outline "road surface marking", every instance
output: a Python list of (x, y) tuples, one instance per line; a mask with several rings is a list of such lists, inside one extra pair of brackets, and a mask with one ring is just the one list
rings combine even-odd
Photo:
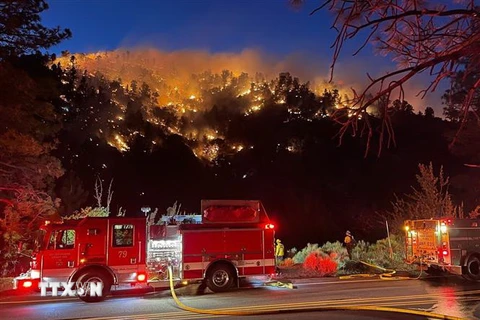
[[(215, 317), (226, 317), (227, 315), (196, 314), (185, 311), (183, 312), (170, 312), (159, 314), (160, 313), (150, 314), (139, 314), (124, 316), (108, 317), (88, 318), (88, 320), (111, 320), (115, 319), (122, 320), (126, 320), (133, 319), (137, 320), (174, 319), (181, 319), (185, 320), (190, 319), (207, 319)], [(305, 305), (297, 305), (293, 307), (289, 306), (289, 304), (280, 304), (265, 308), (264, 306), (254, 306), (242, 307), (247, 308), (251, 311), (264, 312), (281, 310), (290, 311), (302, 311), (306, 310), (311, 311), (317, 308), (331, 308), (333, 312), (337, 308), (348, 306), (352, 306), (351, 304), (347, 304), (334, 306), (322, 305), (320, 301), (318, 306), (309, 304)], [(371, 306), (387, 306), (392, 307), (409, 305), (407, 306), (417, 306), (433, 304), (432, 299), (425, 299), (427, 300), (422, 300), (399, 302), (385, 302), (376, 304)], [(458, 300), (462, 302), (480, 300), (480, 297), (472, 297)], [(358, 304), (354, 306), (369, 306), (368, 304)], [(221, 312), (223, 309), (209, 309)], [(417, 310), (412, 308), (411, 308), (413, 310)]]

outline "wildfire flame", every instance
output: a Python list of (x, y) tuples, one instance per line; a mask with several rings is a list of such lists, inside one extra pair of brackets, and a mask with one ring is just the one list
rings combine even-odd
[[(275, 95), (276, 90), (273, 79), (278, 76), (280, 70), (273, 63), (268, 63), (256, 52), (247, 50), (239, 54), (211, 54), (203, 52), (183, 52), (172, 54), (156, 50), (114, 50), (116, 51), (75, 55), (75, 67), (90, 72), (99, 72), (108, 79), (118, 81), (124, 89), (140, 91), (142, 83), (146, 83), (153, 92), (157, 93), (154, 104), (186, 120), (192, 126), (185, 128), (173, 123), (166, 124), (165, 119), (154, 115), (154, 107), (146, 112), (146, 119), (149, 123), (163, 128), (171, 134), (176, 134), (196, 143), (192, 150), (196, 156), (211, 161), (217, 158), (221, 149), (215, 140), (225, 138), (218, 131), (198, 124), (198, 114), (212, 109), (217, 96), (226, 95), (237, 98), (242, 109), (239, 113), (249, 116), (262, 110), (267, 99), (265, 91)], [(114, 130), (107, 143), (122, 152), (130, 151), (129, 144), (139, 132), (132, 132), (128, 134), (121, 134), (119, 129), (124, 125), (126, 106), (119, 102), (118, 98), (113, 95), (112, 100), (118, 107), (120, 112), (109, 121)], [(333, 90), (336, 86), (324, 81), (320, 83), (311, 85), (311, 91), (321, 95), (326, 90)], [(71, 66), (71, 56), (63, 56), (53, 63), (59, 63), (64, 67)], [(231, 151), (236, 152), (255, 147), (236, 143), (231, 146)], [(348, 98), (347, 91), (340, 89), (339, 94), (343, 102)], [(286, 104), (285, 96), (277, 96), (275, 103)], [(292, 145), (284, 147), (290, 152), (296, 152), (299, 147)], [(289, 111), (292, 115), (297, 113), (289, 107)], [(345, 106), (339, 104), (338, 108)]]

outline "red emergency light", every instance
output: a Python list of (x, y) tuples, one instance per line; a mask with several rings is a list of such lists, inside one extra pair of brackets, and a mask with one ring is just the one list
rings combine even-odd
[(138, 273), (137, 276), (137, 280), (138, 282), (142, 282), (146, 281), (147, 277), (145, 273)]
[(265, 225), (265, 229), (269, 230), (273, 230), (274, 229), (274, 225), (270, 223)]
[(450, 218), (443, 220), (442, 223), (443, 224), (448, 226), (453, 224), (453, 220)]
[(19, 279), (17, 283), (16, 284), (16, 288), (20, 289), (18, 290), (23, 290), (27, 291), (32, 290), (38, 287), (38, 285), (39, 279)]

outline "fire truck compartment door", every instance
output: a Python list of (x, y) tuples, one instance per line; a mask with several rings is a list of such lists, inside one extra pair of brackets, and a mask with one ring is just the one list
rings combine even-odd
[(427, 262), (438, 262), (437, 250), (437, 234), (435, 228), (427, 228), (423, 229), (416, 229), (417, 239), (417, 255), (419, 255)]
[(246, 255), (258, 257), (262, 257), (262, 230), (257, 229), (255, 230), (230, 230), (227, 232), (225, 232), (225, 251), (229, 253)]
[(192, 255), (201, 256), (207, 254), (222, 254), (225, 252), (224, 243), (224, 237), (225, 235), (223, 230), (211, 230), (193, 231), (187, 230), (183, 232), (183, 251), (184, 255)]
[(251, 230), (230, 230), (225, 233), (225, 250), (229, 257), (237, 263), (238, 271), (240, 275), (258, 274), (263, 273), (263, 268), (265, 263), (262, 240), (262, 234), (263, 230), (259, 229), (255, 229)]

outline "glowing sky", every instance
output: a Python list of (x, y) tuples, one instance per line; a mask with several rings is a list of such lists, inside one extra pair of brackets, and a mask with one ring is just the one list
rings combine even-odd
[[(48, 26), (60, 26), (72, 29), (73, 38), (50, 50), (57, 53), (63, 50), (68, 50), (73, 53), (112, 50), (123, 47), (152, 47), (167, 51), (176, 52), (180, 50), (203, 50), (214, 53), (228, 52), (239, 53), (247, 49), (259, 51), (273, 61), (294, 60), (297, 67), (293, 70), (287, 70), (307, 81), (306, 76), (328, 77), (332, 53), (330, 46), (336, 33), (330, 29), (332, 18), (328, 11), (320, 11), (312, 16), (308, 14), (322, 2), (315, 0), (307, 1), (303, 7), (295, 9), (285, 0), (170, 0), (49, 0), (50, 9), (42, 15), (43, 21)], [(350, 85), (363, 82), (367, 71), (375, 75), (392, 68), (388, 59), (373, 56), (371, 47), (367, 47), (359, 56), (350, 57), (360, 41), (347, 45), (337, 69), (338, 75), (335, 80)], [(407, 98), (417, 109), (424, 109), (425, 105), (437, 104), (436, 110), (441, 111), (437, 98), (443, 91), (421, 102), (412, 91), (426, 81), (417, 78), (415, 82), (406, 87), (412, 94), (407, 94)]]

